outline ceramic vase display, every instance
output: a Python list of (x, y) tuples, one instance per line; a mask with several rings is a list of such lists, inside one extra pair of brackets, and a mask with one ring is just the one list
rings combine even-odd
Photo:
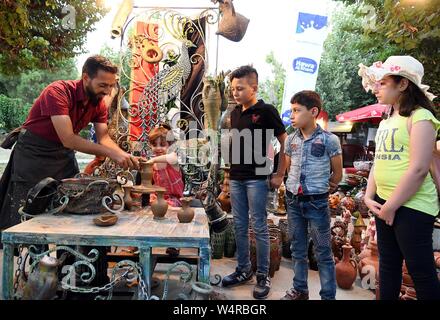
[(343, 257), (341, 261), (336, 264), (336, 281), (339, 287), (343, 289), (350, 289), (356, 279), (357, 273), (357, 265), (355, 261), (351, 256), (351, 251), (352, 247), (349, 245), (342, 245), (343, 253)]
[(151, 203), (151, 209), (153, 213), (154, 219), (161, 220), (159, 219), (164, 219), (164, 217), (168, 209), (168, 204), (166, 200), (165, 202), (164, 195), (164, 191), (157, 191), (157, 199)]

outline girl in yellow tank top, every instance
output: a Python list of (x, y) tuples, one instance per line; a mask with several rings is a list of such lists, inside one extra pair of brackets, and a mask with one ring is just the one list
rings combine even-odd
[(415, 286), (418, 299), (440, 299), (440, 286), (433, 261), (432, 235), (435, 217), (439, 210), (437, 191), (429, 171), (436, 138), (440, 123), (435, 117), (431, 100), (435, 97), (427, 91), (429, 87), (421, 83), (424, 71), (422, 63), (409, 56), (391, 56), (383, 63), (378, 61), (369, 67), (360, 64), (359, 74), (362, 78), (364, 87), (368, 90), (372, 90), (380, 103), (389, 105), (388, 117), (381, 122), (376, 137), (376, 151), (374, 165), (370, 173), (365, 198), (365, 203), (376, 218), (377, 241), (379, 252), (380, 299), (398, 299), (402, 280), (402, 264), (404, 259)]

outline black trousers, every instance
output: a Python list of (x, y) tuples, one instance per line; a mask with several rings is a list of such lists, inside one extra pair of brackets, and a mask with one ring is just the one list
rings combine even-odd
[[(403, 258), (405, 260), (409, 273), (413, 280), (418, 300), (440, 300), (440, 283), (436, 271), (433, 254), (433, 250), (432, 237), (435, 217), (414, 209), (409, 208), (402, 206), (396, 211), (396, 215), (392, 226), (387, 225), (384, 221), (376, 217), (376, 226), (379, 257), (380, 300), (397, 300), (399, 296), (402, 280), (402, 272)], [(384, 204), (385, 200), (381, 199), (376, 194), (375, 201)]]

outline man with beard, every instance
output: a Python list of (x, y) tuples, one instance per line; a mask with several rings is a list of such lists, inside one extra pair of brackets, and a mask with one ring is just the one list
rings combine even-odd
[[(80, 171), (74, 154), (74, 150), (98, 156), (109, 157), (124, 169), (131, 168), (139, 169), (138, 160), (118, 147), (116, 143), (109, 137), (107, 125), (107, 108), (103, 100), (104, 96), (109, 95), (116, 83), (117, 67), (104, 57), (97, 55), (88, 58), (83, 66), (81, 79), (68, 81), (61, 80), (52, 83), (46, 87), (35, 101), (24, 124), (9, 135), (2, 147), (9, 148), (16, 142), (9, 161), (0, 183), (0, 232), (20, 222), (18, 210), (23, 204), (29, 190), (44, 178), (51, 177), (57, 180), (72, 177)], [(94, 122), (98, 144), (82, 138), (78, 133), (90, 123)]]

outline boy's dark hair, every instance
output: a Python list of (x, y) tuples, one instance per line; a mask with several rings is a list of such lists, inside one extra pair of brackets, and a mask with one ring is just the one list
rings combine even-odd
[(322, 106), (322, 102), (321, 98), (317, 92), (309, 90), (304, 90), (297, 93), (291, 98), (290, 103), (293, 104), (297, 103), (304, 106), (309, 110), (313, 108), (313, 107), (317, 107), (318, 109), (318, 114), (320, 113)]
[(87, 73), (88, 75), (91, 79), (95, 78), (98, 72), (98, 70), (101, 70), (115, 74), (118, 72), (118, 67), (114, 64), (108, 59), (103, 56), (99, 55), (93, 55), (88, 58), (84, 64), (82, 69), (82, 73)]
[[(420, 88), (415, 84), (412, 81), (408, 80), (409, 83), (407, 88), (403, 91), (401, 96), (399, 100), (400, 107), (399, 109), (399, 113), (401, 116), (408, 117), (411, 115), (412, 111), (418, 108), (418, 107), (422, 107), (428, 110), (435, 116), (435, 112), (434, 109), (433, 104)], [(396, 75), (391, 75), (391, 77), (396, 84), (398, 84), (402, 81), (403, 77)]]
[(256, 69), (249, 65), (244, 65), (246, 66), (242, 66), (236, 69), (231, 73), (229, 77), (231, 82), (234, 78), (241, 79), (239, 78), (250, 77), (255, 76), (255, 78), (258, 84), (258, 74), (256, 70)]

